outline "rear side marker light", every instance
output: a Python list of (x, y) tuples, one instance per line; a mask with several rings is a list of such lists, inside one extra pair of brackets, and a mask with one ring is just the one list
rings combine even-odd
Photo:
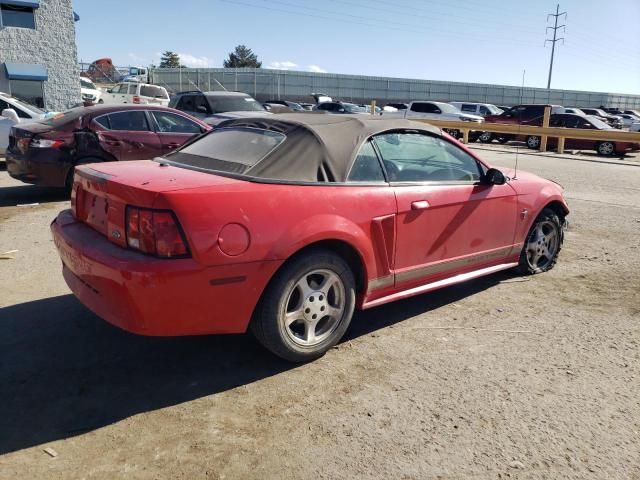
[(189, 253), (184, 236), (178, 221), (173, 212), (165, 210), (144, 209), (127, 205), (126, 214), (126, 227), (127, 245), (133, 249), (162, 258), (181, 258), (188, 257)]

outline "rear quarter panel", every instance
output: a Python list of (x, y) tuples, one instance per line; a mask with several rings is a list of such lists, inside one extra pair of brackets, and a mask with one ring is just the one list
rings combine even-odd
[[(194, 256), (200, 264), (213, 266), (287, 259), (300, 250), (313, 243), (325, 240), (338, 240), (348, 243), (359, 253), (366, 270), (366, 277), (373, 278), (387, 274), (383, 265), (374, 253), (377, 229), (371, 224), (374, 218), (395, 214), (396, 208), (395, 197), (389, 186), (314, 186), (265, 184), (246, 182), (236, 182), (214, 188), (203, 188), (176, 191), (160, 194), (154, 204), (155, 208), (169, 208), (175, 211), (184, 230)], [(250, 235), (250, 245), (243, 254), (235, 256), (226, 255), (220, 248), (218, 237), (223, 226), (235, 222), (246, 228)]]

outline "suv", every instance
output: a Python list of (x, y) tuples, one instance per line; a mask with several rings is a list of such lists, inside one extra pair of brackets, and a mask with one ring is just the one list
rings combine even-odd
[(596, 116), (601, 118), (611, 126), (615, 128), (619, 129), (623, 128), (624, 124), (623, 119), (616, 115), (612, 115), (599, 108), (581, 108), (582, 111), (588, 115)]
[(169, 95), (164, 87), (154, 85), (135, 82), (123, 82), (117, 84), (103, 95), (102, 99), (104, 104), (145, 104), (167, 106), (169, 103)]
[(170, 107), (183, 111), (193, 116), (203, 119), (208, 124), (214, 126), (225, 120), (247, 117), (252, 117), (271, 114), (263, 106), (252, 97), (244, 93), (239, 92), (217, 91), (202, 92), (201, 91), (178, 92), (171, 100), (169, 104)]
[(323, 111), (334, 114), (367, 114), (366, 109), (352, 103), (336, 101), (332, 101), (330, 102), (323, 102), (319, 104), (313, 109), (319, 111)]
[(467, 102), (448, 102), (457, 108), (461, 111), (467, 113), (478, 115), (485, 117), (489, 115), (499, 115), (503, 113), (503, 110), (492, 104), (481, 103)]

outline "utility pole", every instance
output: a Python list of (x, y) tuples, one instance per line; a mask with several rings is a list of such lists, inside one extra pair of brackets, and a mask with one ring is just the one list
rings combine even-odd
[(545, 34), (549, 29), (553, 30), (553, 40), (545, 39), (545, 47), (548, 41), (552, 43), (552, 48), (549, 71), (547, 89), (550, 89), (551, 83), (553, 65), (554, 59), (554, 55), (556, 42), (562, 40), (564, 45), (564, 37), (560, 38), (557, 38), (557, 30), (562, 28), (564, 33), (566, 25), (562, 25), (558, 26), (558, 18), (564, 15), (566, 20), (566, 16), (567, 12), (559, 13), (559, 5), (557, 3), (556, 14), (548, 14), (547, 19), (547, 23), (550, 17), (554, 17), (554, 27), (546, 27)]

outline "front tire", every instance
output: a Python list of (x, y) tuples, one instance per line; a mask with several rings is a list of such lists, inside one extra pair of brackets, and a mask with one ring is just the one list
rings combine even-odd
[(546, 272), (552, 269), (556, 262), (562, 246), (563, 240), (563, 232), (561, 220), (555, 212), (549, 208), (545, 208), (538, 216), (534, 222), (525, 241), (520, 257), (518, 269), (520, 273), (529, 275)]
[(355, 307), (355, 281), (351, 269), (342, 258), (330, 251), (322, 249), (316, 249), (296, 256), (280, 270), (269, 284), (257, 308), (251, 324), (251, 331), (262, 345), (276, 355), (291, 362), (304, 362), (313, 360), (322, 356), (342, 338), (350, 323)]
[(491, 132), (483, 132), (479, 135), (478, 140), (482, 143), (490, 143), (492, 142), (494, 138), (494, 134)]

